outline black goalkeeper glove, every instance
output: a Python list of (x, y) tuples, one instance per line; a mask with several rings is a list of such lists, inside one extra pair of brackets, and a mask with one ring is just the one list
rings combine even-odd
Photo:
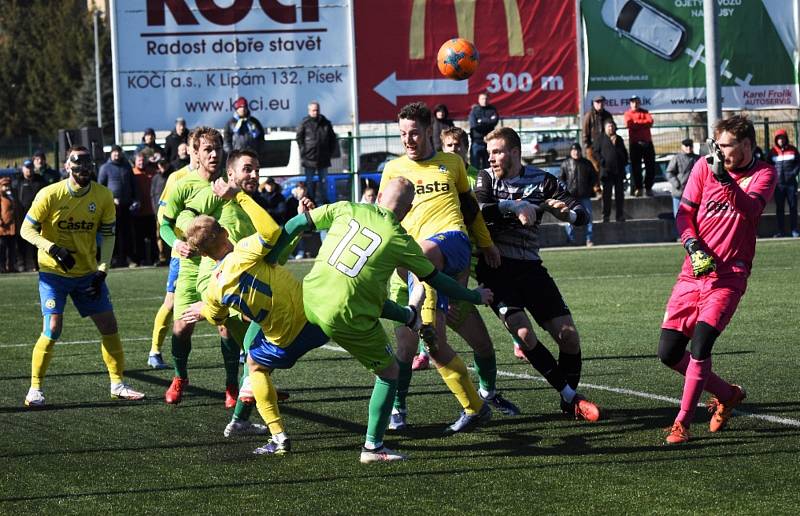
[(411, 313), (409, 320), (406, 322), (406, 326), (415, 332), (419, 331), (422, 325), (421, 317), (419, 313), (415, 307), (411, 305), (405, 306)]
[(74, 258), (69, 250), (54, 244), (48, 249), (47, 253), (56, 260), (56, 261), (63, 270), (67, 272), (74, 267), (76, 263)]
[(714, 177), (720, 184), (725, 185), (729, 184), (734, 181), (724, 166), (724, 155), (715, 140), (711, 138), (707, 139), (707, 144), (711, 153), (710, 155), (706, 156), (706, 160), (711, 170)]
[(684, 247), (689, 255), (692, 266), (693, 274), (697, 278), (715, 271), (716, 266), (713, 258), (702, 249), (697, 239), (691, 238), (684, 243)]
[(98, 299), (102, 291), (102, 288), (105, 281), (107, 275), (106, 272), (97, 270), (94, 274), (92, 278), (91, 284), (84, 290), (84, 294), (88, 297), (92, 299)]

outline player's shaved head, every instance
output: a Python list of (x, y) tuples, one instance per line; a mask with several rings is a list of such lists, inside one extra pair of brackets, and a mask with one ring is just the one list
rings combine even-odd
[(201, 255), (210, 257), (216, 259), (221, 259), (226, 253), (227, 231), (214, 218), (207, 215), (199, 215), (191, 222), (186, 231), (186, 241), (192, 249), (198, 251)]
[(413, 184), (407, 179), (403, 177), (397, 177), (388, 182), (382, 190), (377, 194), (377, 204), (382, 207), (394, 212), (398, 220), (401, 222), (410, 209), (414, 199), (415, 191)]

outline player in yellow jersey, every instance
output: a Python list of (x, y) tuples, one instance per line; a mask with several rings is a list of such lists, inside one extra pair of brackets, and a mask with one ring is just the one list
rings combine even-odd
[[(475, 220), (470, 228), (475, 237), (478, 248), (486, 257), (488, 263), (499, 264), (499, 256), (481, 216), (477, 212), (477, 203), (471, 191), (463, 161), (455, 154), (436, 153), (432, 141), (431, 112), (424, 103), (418, 102), (404, 106), (398, 116), (400, 135), (406, 155), (389, 162), (384, 170), (379, 191), (395, 177), (404, 177), (415, 185), (415, 197), (410, 211), (402, 223), (407, 232), (418, 242), (424, 253), (437, 269), (452, 277), (458, 277), (470, 265), (471, 248), (462, 210), (471, 212)], [(423, 324), (435, 323), (435, 339), (430, 339), (430, 333), (422, 332), (439, 372), (464, 409), (459, 419), (446, 429), (448, 434), (467, 430), (491, 418), (491, 409), (481, 398), (469, 378), (465, 364), (446, 342), (445, 322), (448, 300), (426, 287), (426, 300), (422, 313)], [(417, 337), (406, 328), (396, 328), (397, 356), (400, 372), (391, 428), (404, 429), (407, 408), (405, 401), (411, 377), (411, 365), (417, 346)], [(402, 305), (407, 293), (407, 287), (393, 276), (391, 298)], [(494, 353), (486, 358), (484, 367), (497, 369)]]
[[(42, 383), (53, 353), (53, 348), (62, 331), (64, 310), (67, 296), (71, 298), (80, 315), (91, 318), (101, 335), (101, 352), (111, 380), (110, 392), (113, 398), (140, 400), (145, 396), (123, 382), (124, 355), (116, 321), (105, 280), (114, 247), (115, 211), (112, 194), (107, 188), (91, 180), (92, 162), (88, 149), (84, 147), (71, 147), (68, 152), (65, 167), (69, 172), (68, 178), (45, 188), (39, 192), (26, 216), (21, 229), (22, 237), (38, 248), (39, 276), (39, 287), (43, 319), (43, 330), (33, 349), (32, 360), (31, 386), (25, 399), (25, 406), (40, 407), (45, 404)], [(98, 246), (100, 250), (101, 262), (97, 262)]]
[[(154, 369), (168, 369), (162, 358), (161, 348), (168, 329), (172, 323), (175, 288), (180, 266), (180, 253), (172, 246), (165, 296), (163, 301), (155, 316), (154, 321), (151, 344), (151, 349), (148, 356), (148, 365)], [(159, 200), (159, 207), (157, 213), (157, 222), (159, 227), (163, 221), (163, 216), (166, 200), (177, 182), (184, 177), (192, 170), (196, 168), (196, 156), (193, 143), (195, 133), (191, 132), (188, 139), (187, 148), (191, 162), (184, 167), (170, 174), (167, 180)]]

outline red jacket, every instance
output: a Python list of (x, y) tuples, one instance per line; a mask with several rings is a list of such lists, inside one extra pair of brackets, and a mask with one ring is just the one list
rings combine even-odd
[(651, 114), (645, 109), (639, 108), (637, 111), (629, 110), (624, 113), (624, 121), (629, 133), (629, 145), (638, 142), (652, 142), (652, 138), (650, 128), (653, 124), (653, 119)]

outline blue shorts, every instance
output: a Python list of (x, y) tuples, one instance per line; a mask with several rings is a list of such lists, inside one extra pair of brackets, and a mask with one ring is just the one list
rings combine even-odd
[[(444, 258), (444, 269), (441, 271), (453, 278), (457, 278), (459, 274), (470, 266), (472, 246), (467, 235), (460, 231), (448, 231), (446, 232), (438, 233), (426, 239), (436, 244), (439, 248)], [(447, 311), (449, 306), (449, 298), (437, 292), (437, 308)]]
[(316, 325), (307, 322), (293, 342), (286, 347), (282, 348), (269, 341), (260, 330), (249, 350), (250, 357), (260, 365), (274, 369), (290, 369), (298, 359), (310, 351), (320, 347), (329, 341), (329, 337)]
[(66, 303), (67, 294), (71, 297), (73, 302), (81, 317), (85, 317), (114, 310), (109, 298), (109, 291), (104, 281), (99, 297), (95, 299), (89, 297), (83, 292), (92, 285), (93, 273), (80, 277), (66, 277), (51, 273), (39, 272), (39, 292), (43, 315), (63, 314)]
[(170, 257), (169, 270), (166, 286), (166, 293), (174, 293), (176, 289), (176, 284), (179, 272), (180, 266), (180, 258), (176, 257)]

